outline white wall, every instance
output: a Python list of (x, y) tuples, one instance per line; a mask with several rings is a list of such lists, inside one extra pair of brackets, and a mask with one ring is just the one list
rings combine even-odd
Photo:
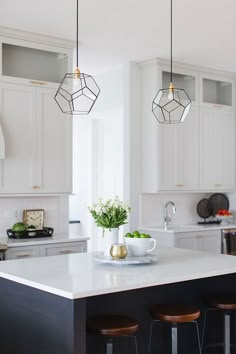
[(0, 233), (1, 237), (6, 237), (6, 230), (12, 227), (14, 223), (18, 222), (22, 222), (23, 218), (23, 209), (45, 209), (45, 223), (44, 223), (46, 227), (53, 227), (55, 236), (68, 235), (69, 226), (68, 222), (69, 212), (69, 204), (67, 196), (57, 197), (37, 197), (0, 197)]
[(123, 181), (124, 177), (123, 162), (124, 138), (123, 128), (124, 114), (124, 77), (123, 66), (99, 75), (95, 79), (101, 90), (101, 93), (92, 111), (88, 117), (74, 117), (74, 180), (74, 191), (75, 195), (70, 197), (70, 219), (78, 219), (81, 221), (80, 228), (81, 235), (91, 237), (88, 246), (88, 250), (98, 250), (103, 248), (103, 239), (100, 232), (94, 224), (92, 219), (88, 210), (88, 206), (95, 202), (100, 198), (111, 198), (118, 196), (123, 200)]
[(170, 207), (171, 224), (194, 224), (200, 221), (205, 221), (199, 217), (197, 213), (197, 205), (200, 200), (204, 198), (208, 198), (211, 194), (195, 193), (183, 193), (179, 194), (175, 193), (164, 193), (160, 194), (141, 194), (140, 199), (140, 225), (162, 225), (164, 221), (164, 206), (167, 201), (173, 201), (176, 207), (176, 214), (173, 214)]

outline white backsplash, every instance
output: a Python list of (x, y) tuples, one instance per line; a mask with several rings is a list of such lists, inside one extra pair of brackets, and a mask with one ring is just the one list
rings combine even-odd
[(53, 197), (0, 197), (0, 237), (6, 237), (6, 230), (12, 227), (13, 224), (17, 222), (22, 222), (24, 209), (45, 209), (45, 221), (44, 225), (48, 227), (53, 227), (55, 235), (68, 234), (69, 230), (69, 205), (68, 196), (57, 196)]
[(196, 209), (199, 201), (204, 198), (208, 198), (212, 193), (182, 193), (180, 194), (167, 193), (163, 194), (141, 194), (140, 199), (140, 225), (163, 225), (164, 206), (167, 201), (173, 201), (176, 207), (176, 214), (173, 214), (170, 207), (171, 224), (194, 224), (200, 221), (204, 221), (198, 215)]

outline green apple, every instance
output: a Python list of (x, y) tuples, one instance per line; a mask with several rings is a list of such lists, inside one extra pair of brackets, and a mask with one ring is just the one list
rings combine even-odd
[(139, 238), (140, 236), (140, 235), (139, 231), (135, 230), (133, 233), (133, 237), (135, 238)]
[(150, 238), (152, 237), (148, 234), (142, 233), (140, 236), (140, 238)]
[(125, 237), (133, 238), (134, 237), (133, 234), (128, 232), (129, 233), (126, 233)]

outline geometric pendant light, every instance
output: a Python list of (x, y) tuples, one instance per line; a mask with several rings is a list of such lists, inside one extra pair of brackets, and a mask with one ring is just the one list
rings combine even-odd
[(81, 73), (78, 67), (78, 0), (77, 1), (76, 31), (76, 68), (73, 73), (67, 73), (64, 77), (54, 97), (55, 100), (63, 113), (80, 115), (89, 114), (95, 103), (100, 92), (100, 90), (93, 77), (90, 75), (83, 73)]
[(179, 88), (175, 88), (172, 79), (172, 0), (170, 5), (171, 9), (171, 26), (170, 30), (171, 34), (170, 51), (170, 83), (168, 88), (160, 89), (154, 99), (152, 103), (152, 111), (159, 123), (167, 124), (182, 123), (190, 111), (191, 101), (188, 95), (184, 89)]

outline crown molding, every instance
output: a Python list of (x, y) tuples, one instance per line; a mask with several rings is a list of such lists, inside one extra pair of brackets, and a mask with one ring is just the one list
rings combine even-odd
[(71, 49), (75, 48), (76, 43), (74, 41), (56, 37), (48, 35), (40, 34), (32, 32), (25, 31), (8, 27), (0, 26), (0, 36), (12, 38), (17, 39), (44, 44), (47, 45), (65, 48), (67, 49)]

